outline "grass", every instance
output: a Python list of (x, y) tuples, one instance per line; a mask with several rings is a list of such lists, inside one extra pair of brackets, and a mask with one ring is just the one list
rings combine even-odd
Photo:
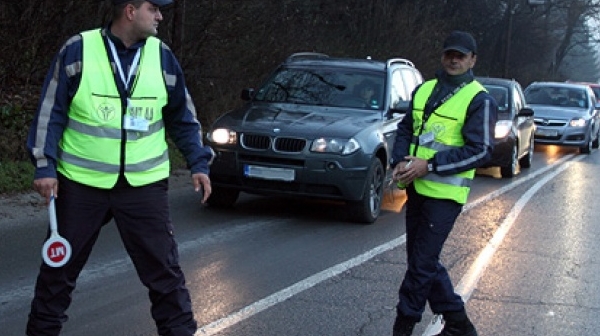
[[(33, 165), (28, 161), (16, 162), (4, 161), (0, 161), (0, 194), (11, 194), (32, 191), (32, 187), (34, 172)], [(169, 148), (169, 152), (172, 170), (179, 169), (185, 169), (186, 165), (185, 160), (180, 153), (180, 152), (170, 145)]]
[(33, 166), (29, 161), (19, 162), (12, 162), (2, 161), (0, 164), (0, 193), (6, 194), (23, 192), (32, 190), (32, 186), (34, 170)]

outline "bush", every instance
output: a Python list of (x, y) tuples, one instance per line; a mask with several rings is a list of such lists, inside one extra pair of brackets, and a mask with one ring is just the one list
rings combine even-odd
[(2, 161), (0, 164), (0, 193), (13, 193), (31, 191), (34, 171), (33, 165), (29, 161), (15, 162), (10, 162)]

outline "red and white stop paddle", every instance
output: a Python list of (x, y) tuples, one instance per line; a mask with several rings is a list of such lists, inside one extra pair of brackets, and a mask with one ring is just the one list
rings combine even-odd
[(60, 267), (67, 263), (71, 256), (71, 247), (67, 240), (60, 236), (58, 232), (55, 205), (55, 198), (53, 192), (51, 192), (50, 200), (48, 208), (50, 223), (50, 236), (43, 246), (42, 251), (42, 256), (45, 263), (51, 267)]

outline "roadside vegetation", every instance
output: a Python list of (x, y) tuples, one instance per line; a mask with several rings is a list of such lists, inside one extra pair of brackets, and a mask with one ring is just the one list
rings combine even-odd
[[(474, 0), (452, 1), (408, 0), (178, 0), (164, 13), (165, 19), (159, 29), (161, 38), (175, 51), (185, 72), (188, 87), (197, 107), (198, 117), (205, 129), (220, 115), (240, 104), (239, 94), (243, 87), (256, 87), (274, 67), (292, 52), (312, 51), (341, 56), (383, 59), (402, 57), (412, 60), (426, 78), (430, 78), (439, 65), (439, 53), (443, 38), (453, 29), (466, 30), (474, 34), (479, 44), (479, 58), (475, 71), (478, 76), (515, 78), (524, 86), (536, 80), (568, 80), (597, 82), (599, 78), (597, 28), (589, 22), (600, 22), (600, 0), (546, 0), (543, 5), (533, 5), (541, 1), (521, 0)], [(2, 193), (28, 190), (31, 184), (32, 172), (25, 149), (25, 137), (38, 102), (41, 86), (52, 57), (68, 37), (80, 31), (104, 25), (109, 21), (110, 0), (0, 0), (0, 136), (0, 189)], [(173, 162), (174, 169), (186, 167), (176, 153)]]

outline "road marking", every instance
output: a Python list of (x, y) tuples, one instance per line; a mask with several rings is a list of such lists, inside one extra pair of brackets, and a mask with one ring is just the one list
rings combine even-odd
[[(181, 256), (189, 250), (197, 250), (203, 246), (236, 239), (241, 235), (260, 229), (264, 229), (270, 227), (277, 227), (286, 221), (283, 219), (275, 219), (260, 221), (254, 221), (250, 223), (244, 218), (233, 222), (225, 228), (213, 232), (202, 236), (196, 239), (185, 241), (179, 244), (178, 250)], [(133, 266), (129, 257), (115, 258), (108, 262), (88, 262), (78, 278), (77, 286), (80, 288), (88, 284), (92, 284), (105, 278), (133, 271)], [(34, 291), (34, 286), (30, 284), (32, 279), (26, 278), (20, 278), (11, 283), (10, 288), (0, 288), (0, 315), (13, 311), (23, 299), (31, 297)]]
[[(245, 320), (318, 284), (354, 267), (358, 266), (382, 253), (398, 247), (406, 242), (406, 235), (400, 237), (378, 246), (377, 247), (358, 256), (313, 275), (290, 286), (272, 294), (241, 309), (220, 319), (201, 327), (195, 334), (195, 336), (209, 336), (214, 335), (225, 329)], [(531, 174), (526, 177), (513, 182), (465, 205), (463, 212), (467, 211), (477, 206), (495, 198), (515, 188), (520, 185), (537, 177), (573, 158), (574, 154), (570, 154), (543, 168)], [(458, 288), (464, 291), (469, 289), (465, 286), (477, 284), (470, 281), (479, 279), (469, 274), (469, 282), (464, 284), (462, 280)], [(483, 267), (488, 265), (481, 264), (477, 267)], [(567, 167), (561, 167), (560, 172)], [(514, 221), (516, 216), (510, 218)], [(551, 176), (558, 174), (554, 172)]]
[[(455, 290), (462, 298), (466, 304), (473, 292), (495, 253), (512, 227), (519, 215), (530, 200), (537, 192), (544, 185), (569, 167), (572, 162), (568, 162), (565, 164), (561, 165), (554, 171), (544, 177), (523, 194), (515, 204), (494, 234), (492, 238), (478, 256), (467, 272), (460, 281)], [(423, 336), (430, 336), (438, 334), (442, 329), (442, 319), (434, 317), (428, 327), (423, 334)], [(572, 161), (581, 161), (585, 156), (580, 155)]]

